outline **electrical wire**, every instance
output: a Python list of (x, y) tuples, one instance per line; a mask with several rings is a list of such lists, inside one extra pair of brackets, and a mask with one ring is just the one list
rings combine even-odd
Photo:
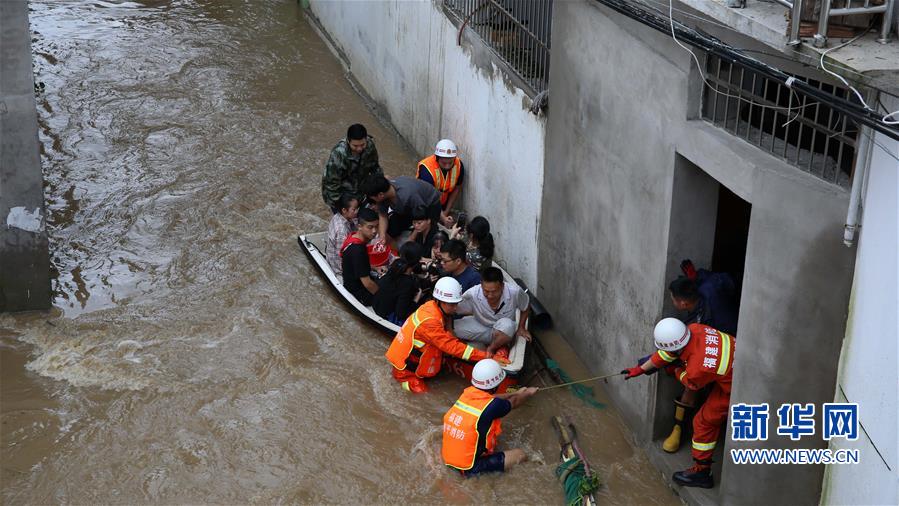
[[(689, 52), (696, 63), (701, 76), (705, 84), (716, 93), (741, 100), (763, 108), (778, 109), (792, 111), (792, 107), (783, 108), (763, 105), (747, 100), (740, 96), (731, 95), (720, 91), (706, 80), (699, 62), (694, 52), (679, 42), (674, 32), (673, 21), (673, 12), (677, 11), (680, 15), (691, 18), (731, 31), (736, 32), (732, 27), (673, 7), (673, 0), (669, 0), (667, 4), (669, 11), (668, 17), (671, 24), (672, 37), (678, 45)], [(864, 107), (875, 112), (864, 100), (859, 91), (841, 76), (827, 69), (824, 64), (824, 57), (828, 53), (851, 44), (870, 32), (873, 24), (852, 39), (840, 45), (823, 52), (816, 67), (837, 78), (855, 94)], [(880, 120), (887, 125), (899, 125), (899, 110), (887, 114)], [(753, 52), (770, 56), (779, 57), (793, 61), (790, 57), (770, 53), (758, 50), (740, 49), (744, 51)], [(867, 76), (841, 64), (838, 68), (842, 71), (863, 77)], [(651, 8), (650, 4), (665, 5), (661, 2), (652, 0), (635, 0)], [(794, 55), (814, 61), (813, 57), (794, 51)], [(799, 117), (798, 113), (781, 126), (785, 127)], [(818, 104), (820, 102), (813, 102), (795, 109), (799, 110)], [(791, 89), (790, 103), (796, 93)], [(809, 64), (799, 62), (802, 66), (813, 67)], [(876, 89), (878, 91), (889, 94), (883, 90)], [(893, 120), (888, 118), (896, 116)]]
[[(733, 47), (733, 49), (739, 51), (760, 54), (771, 57), (778, 58), (797, 63), (805, 67), (818, 69), (818, 58), (793, 50), (791, 55), (773, 53), (757, 49)], [(736, 34), (741, 34), (731, 26), (721, 23), (709, 18), (697, 15), (683, 9), (673, 8), (673, 12), (678, 12), (681, 16), (697, 20), (706, 24), (712, 25)], [(868, 76), (838, 62), (832, 63), (831, 67), (836, 66), (842, 72), (858, 76), (856, 84), (863, 85), (889, 95), (894, 95), (884, 90), (867, 85), (864, 81)], [(634, 0), (649, 7), (654, 8), (649, 4), (654, 4), (660, 6), (668, 6), (667, 2), (656, 0)], [(793, 58), (806, 59), (809, 63), (794, 60)]]
[[(798, 92), (829, 106), (835, 111), (846, 115), (858, 123), (885, 135), (892, 139), (899, 140), (899, 129), (881, 122), (882, 116), (867, 109), (849, 100), (831, 94), (803, 81), (799, 80), (776, 67), (737, 51), (731, 46), (714, 37), (678, 23), (674, 30), (677, 38), (687, 41), (690, 45), (740, 65), (765, 77), (784, 84), (788, 84)], [(672, 30), (673, 19), (667, 19), (657, 11), (644, 9), (632, 1), (624, 0), (594, 0), (594, 1), (660, 32), (670, 34)]]
[(898, 155), (876, 140), (875, 136), (871, 134), (864, 130), (862, 130), (861, 133), (869, 138), (869, 140), (877, 146), (888, 155), (894, 159), (899, 163), (899, 155)]
[[(873, 112), (877, 112), (869, 106), (859, 91), (838, 74), (827, 69), (824, 61), (827, 54), (842, 48), (855, 42), (867, 33), (873, 26), (873, 21), (866, 30), (850, 40), (832, 48), (826, 50), (821, 53), (819, 64), (819, 68), (825, 72), (837, 78), (853, 92), (864, 107)], [(889, 113), (881, 118), (881, 122), (887, 125), (899, 125), (899, 110)], [(898, 116), (895, 120), (888, 119), (893, 116)]]
[[(781, 126), (784, 127), (799, 117), (802, 109), (818, 104), (818, 101), (795, 108), (791, 107), (770, 106), (758, 103), (754, 101), (746, 99), (739, 95), (734, 95), (720, 91), (707, 80), (701, 65), (695, 53), (677, 39), (674, 27), (673, 10), (673, 0), (669, 0), (668, 3), (669, 10), (668, 19), (670, 23), (671, 35), (675, 43), (690, 54), (695, 62), (701, 78), (705, 85), (711, 90), (718, 94), (745, 102), (757, 107), (778, 110), (785, 110), (788, 118), (794, 109), (798, 112)], [(790, 103), (792, 103), (793, 97), (799, 98), (795, 91), (788, 83), (790, 91)]]
[(826, 55), (831, 52), (842, 48), (857, 41), (869, 31), (873, 25), (873, 23), (868, 26), (868, 28), (853, 38), (837, 46), (835, 46), (822, 52), (819, 61), (819, 68), (825, 72), (835, 77), (845, 85), (853, 92), (864, 107), (869, 110), (873, 110), (867, 103), (859, 91), (851, 85), (840, 75), (826, 68), (824, 61)]

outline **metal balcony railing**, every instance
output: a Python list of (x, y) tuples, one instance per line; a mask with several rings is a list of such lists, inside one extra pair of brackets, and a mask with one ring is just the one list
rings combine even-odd
[[(853, 6), (853, 0), (837, 0), (846, 5), (838, 8), (833, 8), (833, 0), (819, 0), (821, 4), (817, 32), (813, 37), (814, 46), (820, 48), (826, 47), (828, 26), (831, 18), (845, 16), (882, 14), (881, 24), (877, 41), (884, 44), (889, 42), (892, 22), (893, 7), (896, 0), (885, 0), (877, 6), (870, 0), (855, 0), (855, 4), (862, 4)], [(799, 35), (802, 11), (804, 3), (812, 0), (773, 0), (777, 3), (791, 9), (791, 23), (788, 45), (801, 45), (801, 40)]]
[[(855, 121), (824, 103), (796, 94), (785, 84), (771, 79), (737, 63), (709, 54), (706, 59), (706, 77), (712, 88), (703, 86), (702, 118), (740, 138), (800, 169), (826, 181), (847, 188), (851, 185), (859, 127)], [(855, 97), (848, 89), (796, 75), (795, 79), (804, 81), (820, 90), (842, 100), (855, 101)]]
[(553, 0), (444, 0), (444, 5), (462, 21), (459, 33), (467, 27), (475, 31), (484, 42), (490, 47), (537, 93), (545, 91), (548, 85), (550, 54), (551, 20)]

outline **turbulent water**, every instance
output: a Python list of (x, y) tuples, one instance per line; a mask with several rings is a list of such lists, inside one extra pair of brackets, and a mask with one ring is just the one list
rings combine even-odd
[(507, 475), (465, 481), (440, 464), (440, 417), (465, 385), (454, 377), (437, 380), (431, 395), (413, 396), (396, 387), (383, 356), (388, 340), (345, 310), (297, 248), (296, 233), (325, 229), (328, 215), (319, 195), (321, 169), (329, 151), (351, 122), (364, 122), (376, 138), (383, 166), (392, 174), (409, 173), (417, 157), (371, 114), (344, 76), (343, 71), (292, 0), (54, 1), (30, 1), (36, 81), (44, 84), (37, 96), (54, 272), (55, 308), (52, 312), (0, 317), (2, 503), (6, 504), (91, 503), (355, 503), (448, 502), (562, 503), (562, 490), (553, 475), (559, 451), (548, 417), (565, 411), (578, 426), (583, 444), (604, 480), (600, 501), (619, 503), (671, 503), (676, 501), (639, 450), (634, 450), (614, 410), (592, 410), (561, 390), (539, 395), (506, 418), (503, 444), (523, 447), (534, 459)]

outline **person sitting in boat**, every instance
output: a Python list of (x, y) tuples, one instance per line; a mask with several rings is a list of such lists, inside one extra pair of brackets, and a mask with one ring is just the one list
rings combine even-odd
[(338, 200), (337, 208), (340, 210), (332, 216), (328, 228), (326, 247), (326, 258), (333, 272), (338, 276), (342, 276), (342, 262), (340, 254), (340, 249), (347, 237), (356, 230), (356, 219), (358, 212), (358, 199), (352, 195), (345, 193)]
[(423, 208), (428, 218), (435, 223), (439, 221), (446, 226), (453, 226), (451, 221), (441, 221), (441, 210), (438, 193), (433, 186), (414, 178), (403, 176), (390, 180), (381, 175), (367, 177), (360, 188), (369, 200), (377, 204), (380, 217), (379, 230), (380, 237), (394, 241), (412, 225), (412, 211), (419, 207)]
[(415, 271), (417, 275), (422, 293), (421, 303), (425, 302), (430, 299), (430, 295), (436, 282), (440, 279), (442, 271), (440, 264), (441, 260), (440, 255), (440, 249), (449, 239), (446, 232), (438, 230), (434, 235), (433, 244), (429, 253), (430, 257), (421, 259), (420, 264), (420, 268)]
[(378, 285), (371, 277), (371, 263), (369, 259), (369, 251), (367, 247), (377, 233), (378, 219), (377, 213), (367, 208), (361, 208), (358, 213), (358, 227), (356, 231), (347, 237), (342, 246), (340, 252), (342, 267), (343, 286), (358, 300), (366, 305), (370, 304), (373, 296), (378, 290)]
[(378, 315), (397, 325), (401, 325), (417, 306), (421, 295), (418, 279), (414, 271), (420, 270), (421, 247), (418, 243), (409, 241), (403, 244), (400, 249), (399, 256), (390, 266), (386, 273), (378, 281), (378, 292), (373, 296), (372, 307)]
[(457, 280), (465, 291), (481, 282), (481, 275), (467, 262), (466, 248), (465, 243), (457, 239), (452, 239), (441, 247), (441, 261), (443, 272)]
[(482, 216), (477, 216), (464, 226), (465, 234), (462, 233), (462, 228), (457, 224), (452, 230), (454, 237), (466, 242), (467, 248), (467, 257), (469, 262), (478, 272), (482, 272), (485, 268), (491, 266), (495, 248), (494, 240), (490, 230), (490, 225), (488, 220)]
[(438, 231), (436, 223), (432, 222), (427, 213), (426, 207), (417, 207), (412, 212), (412, 230), (407, 240), (421, 245), (422, 251), (430, 252), (432, 250), (434, 239)]
[(434, 154), (419, 161), (417, 174), (417, 178), (431, 185), (440, 192), (440, 199), (443, 222), (447, 219), (449, 213), (460, 195), (464, 176), (464, 166), (458, 157), (457, 148), (454, 142), (449, 139), (442, 139), (436, 145)]
[(452, 332), (452, 319), (462, 295), (461, 285), (452, 277), (443, 277), (436, 283), (432, 294), (433, 299), (423, 304), (410, 315), (394, 338), (385, 356), (392, 366), (392, 376), (405, 389), (417, 394), (429, 391), (424, 379), (436, 376), (440, 372), (444, 353), (456, 358), (474, 362), (487, 358), (492, 358), (492, 354), (475, 348), (458, 339)]
[(519, 406), (539, 390), (535, 387), (524, 388), (513, 393), (496, 394), (496, 390), (505, 377), (505, 372), (495, 360), (487, 359), (479, 362), (473, 368), (470, 388), (466, 388), (458, 399), (443, 417), (442, 457), (446, 465), (461, 472), (463, 476), (470, 477), (485, 473), (507, 471), (514, 466), (527, 460), (526, 452), (518, 448), (496, 452), (498, 436), (502, 433), (501, 418), (509, 414), (511, 410)]
[(360, 124), (353, 124), (348, 129), (345, 138), (340, 140), (332, 150), (324, 170), (322, 178), (322, 196), (325, 203), (334, 213), (339, 212), (338, 205), (338, 200), (343, 193), (349, 193), (361, 201), (363, 196), (359, 188), (366, 176), (383, 174), (374, 140), (367, 132), (366, 128)]
[[(482, 278), (481, 283), (464, 292), (456, 314), (465, 316), (455, 321), (455, 333), (462, 340), (477, 343), (491, 353), (496, 353), (499, 349), (512, 343), (514, 338), (519, 335), (530, 341), (531, 335), (527, 329), (527, 319), (529, 315), (529, 297), (516, 283), (504, 283), (502, 270), (492, 266), (485, 269), (481, 274)], [(515, 323), (516, 311), (520, 311), (519, 324)]]

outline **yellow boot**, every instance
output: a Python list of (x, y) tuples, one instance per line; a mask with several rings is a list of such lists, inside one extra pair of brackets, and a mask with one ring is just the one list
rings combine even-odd
[(675, 412), (675, 424), (670, 434), (663, 442), (662, 446), (663, 450), (669, 453), (673, 453), (677, 452), (680, 446), (681, 438), (683, 429), (683, 425), (686, 415), (686, 409), (693, 406), (687, 405), (675, 400), (676, 407)]

